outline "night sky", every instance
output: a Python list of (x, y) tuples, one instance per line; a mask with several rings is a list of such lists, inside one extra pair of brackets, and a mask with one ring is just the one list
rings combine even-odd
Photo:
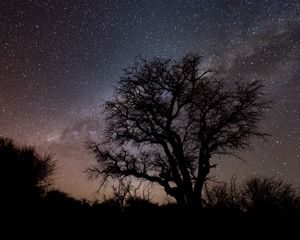
[(85, 197), (91, 199), (96, 198), (97, 182), (89, 182), (84, 171), (95, 160), (84, 147), (85, 141), (89, 139), (101, 139), (101, 130), (104, 124), (101, 120), (101, 104), (111, 96), (113, 87), (122, 73), (122, 68), (127, 67), (138, 57), (150, 58), (155, 56), (179, 58), (187, 53), (194, 52), (203, 56), (204, 65), (215, 69), (232, 79), (239, 77), (246, 79), (263, 79), (268, 97), (274, 101), (273, 108), (267, 112), (267, 119), (262, 123), (261, 128), (272, 135), (266, 142), (254, 138), (253, 148), (240, 154), (245, 161), (227, 157), (218, 157), (214, 159), (220, 165), (210, 174), (220, 181), (235, 175), (241, 180), (253, 174), (272, 176), (278, 176), (300, 187), (300, 7), (300, 1), (256, 1), (164, 0), (109, 0), (70, 0), (66, 1), (52, 0), (0, 0), (0, 136), (12, 137), (17, 143), (33, 145), (42, 153), (51, 152), (57, 160), (56, 186), (76, 197)]

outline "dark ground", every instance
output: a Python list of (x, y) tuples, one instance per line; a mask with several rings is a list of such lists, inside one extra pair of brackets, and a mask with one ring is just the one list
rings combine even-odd
[(2, 229), (1, 231), (6, 237), (0, 239), (13, 239), (21, 237), (24, 239), (59, 239), (63, 238), (70, 239), (87, 238), (100, 239), (174, 239), (180, 238), (183, 239), (299, 239), (300, 233), (300, 211), (284, 212), (256, 212), (248, 213), (234, 212), (236, 213), (217, 210), (201, 210), (177, 208), (173, 206), (144, 208), (126, 209), (122, 211), (119, 209), (100, 206), (88, 207), (48, 207), (42, 206), (38, 208), (16, 209), (11, 209), (7, 208), (1, 216)]

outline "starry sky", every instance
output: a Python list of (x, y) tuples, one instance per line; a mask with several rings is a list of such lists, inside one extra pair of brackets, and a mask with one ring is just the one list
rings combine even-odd
[(287, 1), (215, 0), (20, 0), (0, 0), (0, 136), (10, 137), (20, 144), (34, 145), (40, 153), (51, 152), (57, 161), (57, 171), (55, 175), (55, 185), (76, 197), (92, 199), (96, 198), (97, 182), (89, 182), (84, 171), (95, 160), (85, 147), (87, 139), (100, 140), (104, 124), (101, 118), (101, 107), (104, 101), (112, 95), (112, 90), (122, 73), (122, 69), (131, 65), (137, 57), (151, 58), (155, 56), (178, 58), (187, 53), (194, 52), (203, 56), (204, 66), (214, 68), (229, 78), (262, 79), (266, 86), (266, 93), (274, 101), (273, 108), (266, 112), (267, 118), (261, 125), (261, 129), (273, 135), (265, 141), (253, 140), (253, 148), (239, 154), (244, 160), (222, 157), (213, 158), (220, 165), (211, 174), (219, 180), (225, 180), (234, 175), (241, 180), (253, 174), (281, 177), (300, 188), (300, 2), (296, 0)]

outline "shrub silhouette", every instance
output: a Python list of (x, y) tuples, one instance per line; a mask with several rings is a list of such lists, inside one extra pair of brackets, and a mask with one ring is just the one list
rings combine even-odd
[(128, 208), (137, 209), (150, 209), (155, 208), (158, 206), (147, 199), (141, 197), (135, 196), (137, 197), (132, 197), (128, 198), (126, 203)]
[(117, 208), (121, 210), (130, 209), (144, 209), (153, 207), (157, 206), (157, 205), (151, 202), (150, 199), (150, 193), (146, 194), (145, 194), (144, 190), (142, 195), (138, 195), (137, 191), (142, 186), (135, 187), (133, 186), (131, 181), (125, 181), (123, 180), (118, 182), (117, 186), (112, 186), (112, 196), (108, 198), (104, 195), (104, 201), (100, 204), (109, 208)]
[(74, 198), (68, 194), (62, 191), (55, 189), (54, 190), (48, 191), (43, 198), (43, 201), (46, 207), (52, 208), (65, 209), (76, 209), (84, 207), (88, 208), (90, 206), (89, 205), (86, 201), (82, 201)]
[(245, 182), (244, 189), (244, 194), (247, 201), (247, 206), (248, 210), (255, 211), (263, 211), (284, 210), (299, 209), (300, 205), (300, 197), (296, 195), (296, 191), (291, 184), (283, 182), (283, 180), (274, 178), (258, 177), (252, 177)]
[(222, 210), (237, 211), (241, 211), (245, 209), (245, 205), (246, 201), (243, 189), (242, 187), (237, 185), (236, 180), (233, 176), (230, 181), (229, 183), (224, 183), (216, 184), (209, 186), (206, 183), (204, 190), (204, 206), (207, 208), (212, 208)]
[(205, 207), (208, 208), (223, 209), (234, 211), (236, 210), (241, 211), (252, 211), (261, 212), (270, 211), (295, 210), (300, 208), (300, 198), (291, 184), (287, 183), (280, 179), (264, 177), (251, 177), (241, 185), (237, 185), (234, 177), (229, 183), (216, 184), (209, 186), (206, 185), (204, 193), (205, 198)]
[(1, 201), (10, 204), (18, 202), (21, 204), (29, 204), (39, 200), (51, 185), (51, 176), (54, 172), (55, 168), (55, 162), (51, 155), (40, 156), (32, 147), (18, 147), (11, 139), (5, 138), (0, 138), (0, 177), (1, 197)]

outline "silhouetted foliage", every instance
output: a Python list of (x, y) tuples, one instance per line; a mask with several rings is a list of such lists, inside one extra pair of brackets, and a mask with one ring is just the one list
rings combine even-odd
[(242, 187), (237, 185), (236, 183), (236, 179), (233, 177), (229, 183), (223, 183), (215, 184), (208, 186), (208, 184), (205, 185), (204, 192), (204, 207), (207, 208), (212, 208), (220, 210), (235, 211), (241, 211), (245, 210), (246, 205), (246, 201), (244, 191)]
[(141, 187), (141, 185), (134, 187), (131, 181), (126, 181), (120, 180), (117, 185), (118, 186), (112, 186), (112, 196), (107, 198), (104, 194), (104, 201), (100, 204), (113, 208), (118, 208), (122, 210), (126, 208), (144, 208), (142, 207), (148, 208), (156, 205), (150, 202), (150, 194), (149, 190), (146, 185), (141, 193), (143, 194), (137, 194), (138, 191)]
[(296, 195), (296, 191), (291, 184), (283, 182), (283, 180), (274, 178), (252, 177), (246, 181), (244, 188), (245, 193), (245, 197), (247, 200), (247, 209), (251, 211), (263, 211), (286, 210), (300, 209), (300, 197)]
[(22, 147), (16, 146), (12, 140), (7, 138), (0, 138), (0, 174), (1, 196), (1, 201), (12, 204), (12, 203), (19, 202), (19, 204), (27, 204), (39, 199), (51, 185), (51, 176), (55, 169), (55, 162), (50, 154), (42, 157), (31, 147)]
[(128, 208), (137, 209), (141, 209), (139, 210), (146, 209), (152, 209), (157, 207), (157, 205), (153, 203), (148, 199), (147, 199), (137, 196), (133, 197), (131, 197), (127, 199), (126, 203)]
[(78, 200), (74, 198), (68, 194), (59, 190), (52, 190), (47, 192), (43, 199), (44, 203), (47, 207), (54, 208), (78, 208), (84, 206), (89, 206), (89, 204), (87, 202)]
[(297, 195), (296, 189), (293, 188), (291, 184), (283, 182), (281, 179), (262, 177), (250, 177), (247, 181), (240, 185), (237, 185), (234, 177), (229, 183), (216, 184), (208, 186), (206, 185), (205, 189), (204, 200), (206, 208), (212, 208), (233, 211), (238, 210), (236, 211), (251, 212), (251, 211), (262, 212), (268, 211), (270, 212), (286, 210), (300, 210), (300, 196)]
[(112, 191), (113, 189), (112, 196), (108, 198), (104, 195), (104, 201), (101, 203), (109, 207), (113, 207), (123, 209), (125, 208), (127, 200), (132, 196), (131, 193), (131, 183), (129, 182), (119, 181), (119, 184), (116, 186), (112, 186)]
[(213, 71), (201, 71), (201, 58), (197, 55), (187, 55), (178, 61), (158, 58), (151, 61), (143, 60), (126, 70), (116, 89), (114, 98), (105, 104), (106, 121), (107, 125), (104, 143), (90, 143), (89, 147), (96, 155), (98, 164), (88, 170), (90, 177), (95, 178), (101, 177), (104, 182), (111, 178), (117, 178), (132, 177), (149, 181), (161, 185), (167, 194), (175, 198), (178, 204), (185, 205), (201, 205), (201, 195), (204, 183), (211, 169), (216, 166), (210, 163), (211, 156), (215, 154), (233, 154), (237, 150), (249, 146), (249, 137), (256, 136), (262, 137), (266, 135), (258, 130), (258, 126), (263, 117), (264, 109), (270, 104), (264, 99), (263, 84), (259, 81), (244, 82), (240, 81), (228, 81), (224, 79), (216, 79)]

